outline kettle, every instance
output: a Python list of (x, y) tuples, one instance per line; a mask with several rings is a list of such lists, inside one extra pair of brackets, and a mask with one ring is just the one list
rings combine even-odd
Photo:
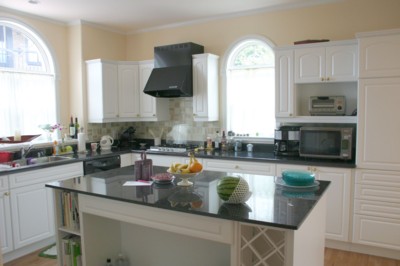
[(100, 143), (101, 150), (110, 150), (113, 143), (114, 143), (114, 140), (111, 136), (107, 135), (106, 135), (101, 138)]

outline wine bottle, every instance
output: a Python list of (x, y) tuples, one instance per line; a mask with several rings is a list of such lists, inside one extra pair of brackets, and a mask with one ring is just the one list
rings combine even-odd
[(71, 138), (75, 138), (75, 126), (73, 121), (73, 117), (71, 116), (69, 127), (69, 134)]
[(227, 151), (227, 139), (225, 133), (225, 132), (224, 130), (222, 135), (221, 142), (221, 150), (223, 151)]
[(75, 118), (75, 125), (74, 123), (75, 131), (75, 138), (77, 139), (78, 138), (79, 128), (78, 118), (76, 116)]

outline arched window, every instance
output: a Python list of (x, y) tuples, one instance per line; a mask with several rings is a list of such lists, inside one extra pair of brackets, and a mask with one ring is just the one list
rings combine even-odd
[(24, 135), (39, 134), (43, 132), (39, 125), (48, 124), (54, 124), (57, 120), (57, 110), (55, 76), (54, 63), (48, 48), (38, 35), (26, 27), (18, 23), (0, 18), (0, 96), (1, 100), (0, 107), (0, 137), (9, 136), (13, 136), (15, 131), (18, 130)]
[(275, 66), (274, 53), (271, 47), (266, 41), (259, 38), (247, 38), (237, 43), (231, 50), (228, 56), (226, 74), (226, 120), (227, 130), (231, 130), (237, 135), (242, 135), (259, 138), (273, 138), (275, 126)]

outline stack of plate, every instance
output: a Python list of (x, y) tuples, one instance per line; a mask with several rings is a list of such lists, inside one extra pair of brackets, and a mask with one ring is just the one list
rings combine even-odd
[(280, 178), (276, 178), (276, 184), (288, 187), (303, 188), (307, 188), (314, 187), (319, 185), (319, 182), (315, 180), (315, 174), (311, 172), (306, 171), (292, 170), (287, 170), (282, 172), (282, 177)]

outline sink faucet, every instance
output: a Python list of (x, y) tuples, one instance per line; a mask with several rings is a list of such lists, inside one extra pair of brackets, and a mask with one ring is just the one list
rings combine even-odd
[(32, 149), (33, 147), (33, 145), (29, 145), (29, 146), (26, 150), (25, 147), (22, 147), (21, 150), (21, 159), (25, 159), (26, 157)]

